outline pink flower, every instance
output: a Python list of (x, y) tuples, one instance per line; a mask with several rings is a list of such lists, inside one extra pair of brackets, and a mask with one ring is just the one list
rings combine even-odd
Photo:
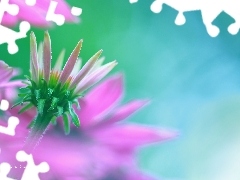
[[(31, 24), (35, 26), (40, 26), (44, 27), (46, 26), (50, 26), (52, 22), (46, 21), (46, 17), (47, 13), (51, 0), (36, 0), (36, 4), (33, 6), (29, 6), (27, 5), (25, 0), (10, 0), (9, 3), (18, 5), (19, 9), (19, 13), (15, 16), (5, 13), (3, 18), (2, 23), (3, 24), (7, 26), (12, 26), (16, 24), (20, 21), (27, 21)], [(68, 4), (63, 0), (55, 0), (58, 4), (55, 12), (56, 14), (60, 14), (64, 16), (66, 21), (72, 22), (76, 22), (79, 20), (71, 14), (71, 10)]]
[[(149, 180), (153, 178), (144, 175), (139, 171), (135, 162), (135, 151), (141, 146), (156, 142), (160, 142), (171, 139), (176, 136), (175, 132), (160, 129), (141, 125), (133, 123), (129, 123), (123, 122), (126, 118), (145, 105), (149, 101), (143, 100), (134, 100), (122, 106), (117, 105), (120, 100), (123, 93), (123, 80), (122, 75), (117, 75), (108, 79), (93, 89), (83, 98), (79, 100), (81, 110), (75, 110), (81, 120), (82, 124), (80, 128), (72, 127), (69, 136), (64, 136), (62, 130), (61, 120), (59, 119), (56, 126), (51, 126), (52, 130), (48, 132), (33, 152), (33, 156), (36, 164), (45, 161), (49, 163), (50, 168), (50, 172), (40, 175), (41, 179), (53, 180), (51, 179), (66, 180), (98, 180), (111, 179), (116, 180), (120, 179), (129, 180)], [(20, 123), (16, 130), (16, 137), (8, 138), (8, 142), (5, 142), (5, 138), (0, 139), (0, 143), (5, 145), (2, 148), (1, 158), (15, 166), (20, 163), (14, 161), (15, 153), (23, 146), (19, 139), (24, 138), (27, 134), (27, 130), (23, 128), (31, 121), (34, 115), (34, 110), (29, 110), (23, 114), (19, 115)], [(14, 114), (18, 111), (13, 108), (12, 113)], [(18, 137), (18, 141), (13, 140)], [(15, 142), (12, 146), (11, 142)]]
[(22, 86), (22, 83), (19, 81), (11, 81), (10, 83), (10, 79), (17, 74), (17, 71), (12, 68), (9, 67), (5, 62), (0, 60), (0, 76), (1, 74), (0, 83), (0, 102), (3, 99), (10, 100), (16, 97), (17, 92), (16, 91), (13, 87), (18, 87)]
[(24, 82), (28, 85), (21, 89), (25, 91), (19, 95), (22, 100), (13, 106), (24, 105), (20, 112), (26, 111), (32, 107), (37, 107), (37, 116), (33, 118), (30, 126), (31, 130), (27, 139), (26, 147), (31, 150), (39, 141), (49, 125), (53, 121), (58, 117), (63, 117), (64, 127), (66, 134), (68, 134), (70, 130), (69, 119), (76, 127), (80, 127), (80, 121), (73, 107), (73, 103), (79, 105), (78, 99), (82, 97), (85, 91), (91, 87), (103, 78), (118, 64), (115, 60), (106, 64), (102, 65), (103, 61), (102, 58), (98, 59), (102, 52), (102, 50), (100, 50), (89, 59), (81, 69), (81, 62), (78, 58), (82, 45), (83, 40), (80, 40), (69, 57), (62, 71), (61, 68), (64, 58), (64, 52), (60, 53), (55, 66), (51, 68), (52, 64), (51, 47), (51, 40), (48, 32), (45, 32), (43, 45), (39, 47), (40, 51), (37, 51), (37, 45), (36, 38), (33, 32), (30, 35), (30, 77), (26, 76), (28, 81)]

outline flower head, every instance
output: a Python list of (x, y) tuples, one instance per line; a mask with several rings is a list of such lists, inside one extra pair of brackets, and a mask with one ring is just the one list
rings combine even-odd
[[(9, 26), (12, 26), (18, 23), (19, 21), (24, 20), (35, 26), (42, 26), (44, 27), (49, 26), (52, 24), (50, 22), (46, 21), (46, 17), (49, 7), (50, 1), (46, 0), (37, 0), (35, 5), (34, 6), (30, 6), (26, 4), (26, 1), (13, 0), (9, 0), (11, 4), (16, 4), (19, 8), (19, 12), (17, 15), (13, 16), (9, 14), (5, 13), (2, 20), (2, 24)], [(71, 14), (71, 10), (68, 4), (63, 0), (55, 0), (57, 3), (56, 13), (59, 14), (63, 15), (65, 17), (66, 21), (72, 22), (76, 22), (79, 20)]]
[[(135, 153), (137, 149), (144, 145), (156, 142), (162, 142), (173, 138), (177, 135), (175, 132), (137, 124), (122, 122), (128, 117), (145, 105), (149, 101), (145, 100), (133, 100), (125, 105), (119, 106), (118, 104), (123, 92), (123, 80), (122, 75), (117, 75), (106, 80), (86, 94), (86, 96), (79, 100), (82, 109), (76, 112), (77, 116), (82, 120), (82, 126), (79, 128), (73, 128), (69, 136), (64, 136), (60, 133), (61, 125), (60, 117), (55, 126), (51, 126), (51, 130), (33, 152), (33, 157), (36, 162), (47, 161), (50, 167), (50, 172), (41, 175), (42, 179), (55, 179), (84, 180), (89, 179), (94, 180), (117, 179), (136, 180), (150, 180), (151, 178), (142, 174), (138, 169), (135, 162)], [(16, 135), (12, 140), (0, 139), (0, 143), (5, 145), (1, 153), (4, 161), (8, 162), (13, 166), (15, 161), (11, 160), (17, 150), (17, 143), (21, 149), (21, 141), (14, 141), (15, 138), (25, 137), (26, 129), (21, 129), (34, 117), (34, 109), (19, 115), (20, 123), (16, 130)], [(12, 109), (12, 115), (16, 115), (16, 110)], [(3, 144), (7, 141), (8, 145)], [(11, 146), (13, 143), (16, 147)]]
[(31, 33), (30, 38), (30, 71), (31, 75), (28, 78), (27, 86), (24, 88), (26, 92), (19, 95), (23, 97), (19, 104), (28, 103), (19, 112), (23, 112), (33, 106), (37, 108), (38, 114), (29, 126), (32, 128), (31, 140), (36, 141), (46, 129), (52, 119), (53, 122), (55, 118), (61, 116), (63, 117), (64, 126), (67, 133), (69, 132), (69, 116), (76, 127), (80, 127), (80, 121), (72, 106), (75, 102), (79, 106), (78, 99), (82, 97), (84, 91), (96, 83), (109, 73), (116, 64), (116, 61), (111, 62), (104, 65), (99, 64), (98, 58), (103, 50), (99, 51), (89, 59), (89, 61), (80, 70), (78, 57), (82, 44), (82, 40), (80, 40), (68, 59), (62, 71), (61, 69), (61, 65), (63, 61), (64, 55), (60, 54), (55, 67), (51, 69), (51, 41), (48, 32), (45, 32), (43, 45), (38, 52), (37, 50), (36, 39), (34, 33)]

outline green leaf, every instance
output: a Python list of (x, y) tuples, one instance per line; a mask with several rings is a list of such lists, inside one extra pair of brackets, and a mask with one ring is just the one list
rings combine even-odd
[(31, 128), (32, 128), (33, 124), (34, 126), (35, 120), (36, 119), (33, 120), (29, 123), (27, 127), (28, 129)]
[(19, 102), (15, 104), (11, 107), (11, 109), (23, 103), (22, 101), (20, 102)]
[(31, 81), (31, 79), (28, 75), (24, 75), (24, 76), (27, 80)]
[(36, 90), (35, 89), (35, 93), (34, 91), (36, 98), (36, 100), (40, 99), (41, 93), (40, 94), (40, 89)]
[(30, 93), (19, 93), (18, 96), (23, 98), (24, 97), (28, 94)]
[(65, 96), (68, 98), (70, 94), (70, 91), (68, 90), (66, 91), (65, 92)]
[(56, 121), (57, 117), (55, 116), (51, 119), (51, 123), (54, 125), (58, 124), (57, 123), (57, 119)]
[(80, 121), (78, 117), (75, 112), (71, 110), (70, 112), (69, 110), (70, 115), (72, 119), (73, 124), (77, 127), (80, 127)]
[(66, 95), (66, 90), (62, 90), (58, 95), (58, 97), (62, 99), (66, 98), (65, 93)]
[(33, 107), (33, 105), (34, 104), (30, 103), (28, 104), (22, 108), (20, 109), (18, 113), (20, 114), (24, 112)]
[(41, 91), (42, 89), (42, 94), (44, 94), (48, 93), (48, 87), (47, 83), (45, 79), (41, 79), (42, 84)]
[(31, 89), (31, 88), (28, 83), (28, 86), (24, 87), (21, 87), (18, 89), (22, 90)]
[(38, 102), (38, 106), (37, 107), (39, 115), (40, 114), (42, 114), (44, 109), (45, 103), (46, 100), (44, 99), (39, 99)]
[(68, 135), (70, 132), (70, 126), (68, 118), (68, 115), (67, 114), (63, 114), (63, 119), (64, 129), (65, 135)]
[(31, 94), (27, 94), (25, 97), (24, 96), (22, 100), (23, 102), (28, 100), (31, 99)]
[(32, 80), (30, 80), (30, 81), (32, 85), (32, 89), (37, 89), (37, 84)]
[(51, 100), (51, 104), (49, 110), (52, 110), (56, 107), (59, 100), (59, 98), (53, 97), (52, 102)]
[(85, 97), (81, 94), (74, 94), (76, 95), (72, 95), (70, 99), (72, 101), (75, 99), (81, 98)]
[(76, 99), (73, 101), (74, 102), (72, 103), (77, 105), (77, 109), (80, 110), (81, 109), (78, 99)]
[[(22, 83), (27, 85), (30, 86), (32, 86), (30, 85), (32, 84), (27, 81), (21, 81)], [(21, 88), (19, 89), (24, 89), (25, 87)]]
[(58, 95), (60, 91), (61, 85), (60, 83), (55, 87), (53, 95)]
[(69, 113), (72, 119), (73, 124), (77, 127), (80, 127), (80, 121), (77, 115), (74, 111), (72, 107), (72, 106), (71, 102), (68, 102), (68, 107)]
[(47, 91), (48, 97), (51, 97), (53, 93), (53, 89), (49, 88), (48, 89), (48, 93)]
[(33, 127), (37, 120), (37, 116), (38, 117), (37, 115), (28, 125), (27, 127), (28, 129)]
[(58, 111), (57, 116), (61, 116), (63, 113), (63, 107), (57, 106)]

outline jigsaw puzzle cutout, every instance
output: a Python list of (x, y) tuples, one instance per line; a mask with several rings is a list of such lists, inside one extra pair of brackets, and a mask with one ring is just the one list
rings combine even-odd
[(36, 0), (25, 0), (25, 3), (29, 6), (34, 6), (36, 4)]
[[(4, 127), (0, 126), (0, 133), (6, 134), (9, 135), (15, 135), (15, 129), (17, 125), (19, 122), (18, 118), (14, 117), (10, 117), (8, 121), (8, 127)], [(11, 167), (9, 163), (4, 162), (0, 164), (0, 180), (15, 180), (6, 176), (10, 171)], [(6, 100), (2, 99), (0, 103), (0, 110), (4, 111), (8, 110), (9, 106), (9, 102)], [(1, 150), (0, 152), (1, 154)]]
[[(185, 17), (183, 13), (186, 12), (199, 10), (201, 11), (202, 19), (207, 31), (210, 36), (215, 37), (219, 34), (220, 31), (218, 27), (212, 24), (213, 22), (221, 12), (224, 12), (230, 16), (235, 20), (235, 22), (229, 25), (228, 28), (228, 32), (233, 35), (237, 34), (239, 32), (240, 26), (240, 13), (239, 9), (240, 5), (240, 1), (238, 0), (232, 0), (228, 1), (224, 0), (215, 1), (201, 0), (181, 0), (183, 1), (177, 0), (154, 0), (154, 1), (151, 5), (150, 9), (155, 13), (160, 13), (162, 9), (163, 4), (165, 4), (169, 6), (178, 11), (177, 18), (176, 16), (175, 23), (177, 25), (181, 25), (185, 24), (186, 21)], [(134, 3), (138, 2), (138, 0), (129, 0), (130, 3)]]
[(8, 120), (8, 126), (6, 127), (0, 126), (0, 133), (5, 134), (10, 136), (14, 136), (15, 134), (15, 130), (17, 126), (19, 123), (19, 119), (17, 117), (13, 116), (11, 116)]
[(7, 100), (3, 99), (2, 99), (0, 103), (0, 110), (4, 111), (8, 110), (9, 106), (9, 102)]
[(5, 12), (8, 12), (9, 14), (14, 16), (18, 14), (19, 10), (19, 7), (17, 5), (13, 4), (9, 4), (9, 0), (2, 0), (0, 3), (0, 23), (2, 22), (2, 18)]
[[(5, 43), (9, 44), (8, 45), (7, 49), (10, 54), (14, 54), (18, 52), (18, 47), (15, 41), (19, 39), (21, 39), (27, 37), (27, 33), (30, 29), (31, 28), (30, 24), (26, 21), (24, 21), (20, 22), (19, 27), (19, 32), (17, 32), (13, 30), (2, 25), (1, 24), (4, 14), (5, 13), (7, 13), (13, 16), (16, 16), (19, 12), (19, 8), (17, 4), (11, 4), (10, 5), (9, 0), (1, 0), (0, 3), (0, 45)], [(51, 21), (55, 22), (59, 26), (63, 25), (65, 21), (65, 17), (61, 14), (56, 14), (55, 11), (59, 2), (51, 0), (48, 9), (46, 16), (46, 21)], [(77, 7), (72, 7), (71, 10), (71, 14), (75, 16), (77, 16), (81, 15), (82, 11), (82, 9)], [(26, 5), (29, 6), (33, 6), (36, 4), (36, 0), (25, 0)]]
[[(44, 162), (42, 162), (38, 165), (35, 164), (33, 158), (32, 154), (28, 154), (24, 151), (18, 151), (16, 155), (16, 159), (20, 162), (27, 162), (27, 164), (22, 175), (21, 180), (40, 180), (39, 176), (39, 173), (45, 173), (49, 171), (50, 169), (48, 163)], [(15, 180), (7, 176), (11, 169), (11, 165), (8, 163), (4, 162), (0, 164), (0, 179), (3, 180)]]
[(82, 13), (82, 9), (78, 7), (73, 6), (71, 9), (71, 14), (75, 16), (80, 16)]
[[(40, 173), (44, 173), (48, 172), (50, 168), (48, 164), (45, 162), (43, 162), (38, 165), (35, 164), (33, 158), (32, 154), (27, 154), (26, 152), (22, 151), (18, 151), (16, 155), (16, 159), (20, 162), (27, 162), (27, 165), (24, 170), (21, 180), (40, 180), (39, 176), (37, 175)], [(8, 120), (8, 127), (4, 127), (0, 126), (0, 133), (1, 133), (13, 136), (15, 135), (15, 131), (16, 127), (19, 123), (19, 119), (17, 117), (11, 116)], [(15, 180), (7, 176), (11, 170), (11, 166), (10, 164), (6, 162), (2, 162), (0, 165), (0, 180)], [(1, 100), (0, 105), (0, 110), (6, 111), (9, 107), (9, 102), (6, 100)], [(1, 154), (1, 150), (0, 148), (0, 152)]]
[[(16, 117), (15, 116), (11, 116), (8, 120), (8, 126), (6, 127), (0, 126), (0, 133), (5, 134), (10, 136), (14, 136), (15, 134), (15, 130), (17, 126), (19, 123), (19, 119)], [(0, 109), (4, 111), (5, 111), (9, 108), (9, 104), (7, 100), (1, 100), (0, 105)]]
[(51, 1), (49, 7), (46, 17), (47, 22), (48, 21), (52, 21), (54, 22), (59, 26), (63, 25), (65, 21), (65, 17), (64, 16), (60, 14), (56, 14), (55, 12), (58, 2), (54, 1)]
[(15, 41), (19, 39), (21, 39), (27, 37), (27, 33), (30, 29), (30, 24), (28, 22), (24, 21), (20, 23), (19, 28), (19, 32), (15, 32), (15, 31), (0, 24), (0, 44), (7, 43), (8, 43), (8, 51), (10, 54), (14, 54), (18, 52), (18, 47)]
[(134, 3), (138, 2), (138, 0), (129, 0), (130, 3)]
[(35, 165), (32, 154), (27, 154), (27, 153), (23, 151), (19, 151), (16, 155), (16, 159), (20, 162), (27, 162), (27, 165), (25, 169), (21, 180), (40, 180), (39, 176), (37, 175), (40, 173), (45, 173), (49, 171), (50, 169), (50, 168), (47, 162), (42, 162), (38, 165)]
[[(59, 26), (63, 25), (65, 21), (65, 17), (61, 14), (57, 14), (55, 13), (58, 3), (58, 2), (51, 0), (47, 13), (46, 17), (46, 21), (52, 21), (54, 22)], [(82, 12), (82, 9), (78, 7), (73, 6), (71, 9), (71, 14), (75, 16), (80, 16)]]
[(19, 7), (15, 4), (9, 4), (9, 0), (1, 0), (0, 3), (0, 43), (1, 44), (7, 43), (8, 45), (8, 51), (10, 54), (14, 54), (18, 52), (18, 47), (15, 42), (16, 40), (21, 39), (27, 36), (26, 34), (30, 29), (30, 25), (29, 23), (25, 21), (21, 22), (19, 28), (19, 32), (16, 32), (11, 29), (6, 27), (2, 25), (1, 24), (3, 17), (4, 13), (6, 12), (13, 16), (17, 15), (19, 11)]
[(16, 180), (8, 177), (7, 176), (9, 173), (11, 169), (11, 168), (10, 164), (9, 164), (5, 162), (4, 162), (0, 164), (0, 179), (3, 180)]

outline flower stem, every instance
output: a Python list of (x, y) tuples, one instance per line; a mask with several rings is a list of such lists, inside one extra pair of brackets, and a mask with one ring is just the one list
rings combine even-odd
[(25, 143), (24, 148), (25, 149), (28, 151), (32, 151), (38, 144), (43, 137), (51, 120), (53, 116), (51, 114), (47, 113), (38, 113), (36, 119), (34, 121), (28, 136)]

